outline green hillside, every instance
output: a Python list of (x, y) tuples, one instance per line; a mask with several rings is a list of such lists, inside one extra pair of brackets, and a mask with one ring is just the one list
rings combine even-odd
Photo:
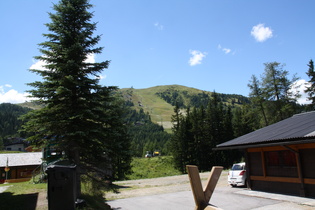
[[(180, 105), (181, 109), (184, 111), (187, 106), (201, 106), (201, 104), (206, 104), (209, 98), (211, 98), (212, 92), (207, 91), (203, 91), (198, 89), (177, 85), (167, 85), (163, 86), (159, 86), (143, 89), (125, 88), (120, 90), (125, 100), (131, 105), (133, 109), (139, 110), (142, 108), (145, 112), (150, 114), (152, 121), (163, 126), (166, 129), (170, 129), (172, 125), (171, 122), (171, 117), (174, 113), (174, 106), (176, 102)], [(241, 105), (245, 103), (249, 103), (248, 98), (240, 95), (232, 94), (222, 94), (218, 93), (219, 97), (220, 97), (224, 104), (229, 105), (233, 107)]]
[[(208, 100), (211, 96), (212, 92), (206, 91), (201, 90), (194, 88), (178, 85), (164, 85), (162, 86), (157, 86), (143, 89), (125, 88), (119, 90), (122, 94), (124, 98), (132, 108), (138, 111), (142, 108), (145, 113), (149, 113), (153, 122), (163, 126), (166, 129), (170, 129), (172, 125), (171, 124), (171, 117), (174, 113), (174, 106), (177, 101), (183, 111), (184, 111), (187, 106), (198, 107), (206, 104)], [(218, 93), (219, 96), (224, 104), (229, 105), (233, 107), (248, 103), (249, 102), (248, 98), (241, 95), (233, 94), (228, 94)], [(31, 102), (27, 102), (19, 104), (20, 106), (29, 108), (33, 109), (37, 109), (42, 108), (42, 104)]]
[[(199, 107), (202, 105), (206, 105), (208, 101), (212, 96), (212, 92), (208, 91), (205, 91), (194, 88), (178, 85), (164, 85), (162, 86), (158, 86), (142, 89), (127, 88), (119, 89), (119, 91), (128, 105), (138, 112), (142, 109), (146, 113), (150, 115), (153, 122), (163, 126), (165, 130), (169, 130), (172, 126), (171, 121), (171, 117), (174, 113), (174, 107), (177, 102), (181, 109), (183, 113), (188, 106), (193, 107)], [(223, 103), (232, 107), (236, 107), (245, 104), (249, 103), (248, 98), (241, 95), (233, 94), (229, 94), (217, 93)], [(37, 104), (33, 102), (26, 102), (18, 105), (33, 109), (37, 109), (42, 107), (41, 104)]]

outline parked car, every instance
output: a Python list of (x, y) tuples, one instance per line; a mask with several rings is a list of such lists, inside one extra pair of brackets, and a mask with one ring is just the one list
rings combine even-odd
[(235, 187), (236, 186), (246, 186), (247, 180), (246, 169), (245, 162), (241, 162), (243, 163), (239, 163), (233, 164), (233, 165), (231, 169), (228, 174), (228, 182), (231, 186)]

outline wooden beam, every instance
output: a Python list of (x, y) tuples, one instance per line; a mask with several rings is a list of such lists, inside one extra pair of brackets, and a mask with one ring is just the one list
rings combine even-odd
[[(260, 176), (250, 176), (250, 179), (253, 180), (262, 181), (279, 182), (296, 183), (300, 183), (300, 179), (298, 178), (281, 177), (268, 177)], [(306, 184), (310, 184), (315, 185), (315, 179), (309, 178), (304, 178), (303, 181)]]
[(211, 197), (218, 181), (221, 173), (223, 169), (223, 167), (219, 166), (213, 166), (207, 181), (207, 184), (204, 190), (202, 189), (202, 185), (199, 173), (198, 167), (193, 165), (187, 165), (186, 167), (187, 169), (194, 198), (195, 202), (195, 210), (214, 209), (218, 210), (220, 208), (218, 208), (214, 206), (208, 205)]
[(261, 176), (250, 176), (250, 179), (253, 180), (263, 181), (278, 182), (296, 183), (300, 183), (300, 182), (299, 178), (281, 177), (277, 177), (265, 176), (267, 177)]
[(263, 172), (263, 176), (266, 177), (267, 175), (266, 168), (266, 164), (264, 152), (261, 148), (261, 157)]
[(219, 166), (213, 166), (212, 169), (208, 178), (206, 187), (204, 188), (204, 192), (205, 200), (207, 203), (209, 202), (215, 188), (220, 176), (223, 169), (223, 167)]
[(304, 178), (304, 183), (306, 184), (310, 184), (315, 185), (315, 179), (308, 178)]
[(295, 155), (297, 166), (298, 174), (300, 181), (301, 186), (300, 189), (300, 196), (305, 197), (305, 192), (304, 179), (302, 171), (302, 166), (300, 158), (300, 154), (298, 149), (296, 150), (295, 150), (292, 148), (288, 146), (284, 145), (283, 146), (283, 147), (295, 153)]
[(207, 205), (202, 187), (198, 167), (193, 165), (187, 165), (186, 168), (187, 168), (188, 174), (190, 181), (191, 187), (194, 197), (196, 208), (199, 210), (204, 209)]
[[(260, 152), (262, 148), (263, 151), (272, 151), (283, 150), (283, 146), (279, 145), (277, 146), (272, 146), (266, 147), (268, 146), (263, 147), (249, 148), (247, 149), (249, 153), (250, 152)], [(315, 148), (315, 143), (307, 143), (303, 144), (297, 144), (287, 145), (290, 146), (292, 148), (296, 150), (299, 149), (306, 149)]]

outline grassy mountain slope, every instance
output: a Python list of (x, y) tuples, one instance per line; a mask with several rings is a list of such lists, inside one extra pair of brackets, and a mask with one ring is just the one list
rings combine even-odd
[[(165, 85), (163, 86), (158, 86), (144, 89), (140, 89), (126, 88), (120, 90), (125, 100), (131, 102), (129, 103), (134, 105), (132, 107), (137, 110), (143, 109), (145, 112), (150, 114), (152, 121), (161, 125), (166, 129), (171, 128), (171, 117), (174, 113), (174, 106), (176, 101), (180, 103), (182, 109), (188, 106), (194, 106), (201, 103), (211, 97), (212, 92), (207, 91), (203, 91), (198, 89), (177, 85)], [(231, 94), (218, 94), (224, 104), (234, 106), (240, 106), (241, 104), (248, 103), (248, 99), (244, 96)]]
[[(149, 113), (152, 121), (159, 124), (163, 124), (163, 122), (169, 124), (171, 119), (171, 115), (173, 114), (173, 106), (158, 96), (157, 97), (156, 93), (161, 88), (148, 88), (146, 89), (122, 89), (123, 94), (125, 99), (128, 100), (132, 101), (134, 105), (133, 108), (137, 110), (143, 109), (145, 113)], [(126, 93), (131, 97), (129, 98), (125, 97)]]

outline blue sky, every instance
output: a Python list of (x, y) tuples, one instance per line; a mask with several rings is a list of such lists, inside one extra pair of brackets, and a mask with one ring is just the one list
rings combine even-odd
[[(290, 72), (290, 78), (296, 73), (302, 84), (309, 79), (306, 73), (308, 69), (307, 65), (310, 59), (314, 59), (315, 15), (314, 11), (315, 1), (309, 0), (212, 0), (92, 0), (94, 15), (93, 21), (98, 23), (95, 35), (103, 35), (98, 45), (104, 47), (102, 54), (92, 55), (89, 59), (97, 61), (111, 60), (110, 66), (102, 72), (100, 83), (107, 86), (112, 85), (122, 88), (128, 88), (133, 87), (137, 89), (163, 85), (177, 84), (208, 91), (215, 91), (219, 93), (236, 94), (248, 96), (249, 92), (247, 85), (252, 75), (260, 76), (264, 70), (264, 63), (276, 61), (285, 65), (284, 69)], [(1, 11), (0, 16), (1, 25), (0, 42), (1, 49), (0, 56), (1, 69), (0, 84), (0, 103), (6, 102), (17, 103), (25, 101), (26, 91), (32, 89), (27, 83), (42, 79), (27, 70), (31, 68), (40, 68), (40, 63), (32, 58), (40, 54), (38, 44), (46, 40), (41, 34), (48, 32), (44, 24), (51, 22), (47, 13), (52, 11), (52, 4), (59, 1), (43, 0), (14, 0), (0, 2)]]

